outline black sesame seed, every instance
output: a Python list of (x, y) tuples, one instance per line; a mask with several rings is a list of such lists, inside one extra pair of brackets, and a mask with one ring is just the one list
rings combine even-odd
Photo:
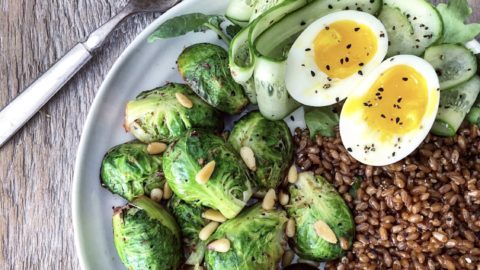
[(329, 77), (327, 77), (328, 82), (329, 81), (331, 81), (333, 80)]
[(330, 70), (330, 66), (328, 65), (326, 65), (326, 69), (329, 70)]
[(331, 28), (328, 26), (326, 26), (325, 29), (328, 30)]
[(302, 26), (306, 25), (306, 22), (303, 21), (299, 24)]
[(408, 81), (408, 78), (404, 77), (401, 79), (404, 81)]
[(382, 87), (378, 89), (379, 92), (383, 92), (384, 91), (384, 87), (383, 89)]
[(353, 31), (357, 32), (361, 29), (358, 27), (357, 27), (353, 29), (355, 30)]
[(399, 103), (403, 100), (402, 99), (401, 97), (397, 99), (398, 104)]
[(400, 119), (399, 117), (396, 117), (395, 122), (398, 123), (399, 123)]
[(314, 71), (311, 71), (311, 76), (313, 77), (317, 76), (316, 75)]
[(352, 152), (353, 150), (353, 149), (349, 147), (348, 149), (347, 147), (347, 150), (348, 152)]
[(394, 32), (396, 30), (396, 26), (393, 26), (392, 29)]
[(340, 62), (343, 66), (344, 62), (344, 59), (342, 58), (341, 57)]
[(325, 89), (329, 89), (331, 86), (331, 84), (326, 84), (322, 87)]
[(332, 5), (328, 5), (329, 10), (330, 9), (333, 9), (333, 6)]
[(364, 66), (364, 63), (359, 63), (359, 66)]
[(345, 62), (349, 63), (347, 62), (349, 62), (349, 58), (347, 57), (345, 58)]
[(382, 119), (383, 118), (385, 118), (387, 117), (383, 114), (381, 114)]
[(385, 36), (386, 35), (382, 32), (380, 35), (381, 38), (384, 38)]
[(339, 102), (341, 100), (339, 99), (341, 98), (337, 97), (335, 98), (336, 102)]
[(349, 44), (345, 47), (348, 49), (350, 49), (352, 46), (353, 45)]
[(311, 51), (311, 48), (306, 48), (305, 51)]
[(392, 157), (395, 157), (396, 153), (394, 151), (392, 154)]
[(360, 69), (358, 72), (359, 75), (363, 76), (363, 73)]

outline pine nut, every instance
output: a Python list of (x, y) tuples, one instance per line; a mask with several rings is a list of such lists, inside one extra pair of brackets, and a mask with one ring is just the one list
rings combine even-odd
[(240, 155), (242, 158), (244, 162), (251, 171), (256, 171), (256, 163), (255, 156), (253, 151), (250, 147), (246, 146), (245, 146), (240, 149)]
[(158, 202), (160, 202), (161, 201), (163, 197), (163, 193), (162, 189), (158, 188), (153, 189), (150, 193), (150, 198), (155, 201)]
[(200, 240), (204, 241), (208, 239), (218, 227), (220, 223), (216, 222), (210, 222), (210, 223), (200, 230), (199, 235)]
[(209, 209), (202, 213), (202, 217), (206, 219), (222, 223), (223, 222), (227, 221), (226, 220), (225, 216), (220, 212), (216, 210), (210, 209)]
[(288, 182), (293, 184), (294, 183), (297, 181), (298, 177), (298, 173), (296, 168), (295, 165), (292, 165), (289, 170), (288, 173)]
[(230, 242), (228, 239), (224, 238), (220, 239), (219, 239), (212, 242), (208, 245), (208, 249), (211, 250), (222, 253), (228, 252), (230, 249)]
[(317, 235), (326, 241), (330, 243), (335, 244), (339, 241), (338, 240), (335, 234), (329, 226), (325, 222), (321, 220), (317, 220), (314, 224), (314, 229)]
[(172, 190), (169, 186), (167, 182), (165, 182), (163, 189), (163, 197), (165, 200), (169, 200), (172, 196), (173, 194)]
[(275, 205), (276, 197), (275, 190), (273, 189), (269, 189), (269, 190), (265, 196), (262, 203), (262, 207), (263, 209), (268, 211), (273, 209)]
[(293, 251), (291, 250), (286, 250), (282, 258), (282, 266), (285, 267), (289, 266), (291, 264), (293, 260), (295, 255)]
[(340, 246), (343, 250), (347, 250), (351, 247), (349, 247), (349, 242), (346, 238), (342, 237), (340, 237)]
[(280, 191), (279, 196), (279, 201), (282, 206), (284, 206), (288, 204), (289, 202), (289, 194), (285, 193), (284, 191)]
[(211, 161), (205, 165), (196, 175), (196, 181), (200, 184), (206, 184), (209, 180), (214, 171), (215, 167), (215, 161)]
[(292, 238), (295, 236), (295, 232), (296, 228), (295, 220), (292, 218), (291, 218), (287, 221), (286, 228), (286, 233), (287, 237)]
[(147, 148), (147, 152), (151, 155), (157, 155), (162, 153), (167, 149), (167, 145), (164, 143), (157, 142), (153, 142), (149, 144), (148, 144)]
[(176, 98), (179, 103), (184, 107), (189, 108), (189, 109), (193, 107), (193, 104), (191, 100), (185, 95), (181, 93), (177, 92), (178, 93), (175, 93)]

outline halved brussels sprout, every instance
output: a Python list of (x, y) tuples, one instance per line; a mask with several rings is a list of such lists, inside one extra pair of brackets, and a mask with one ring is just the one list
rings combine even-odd
[[(220, 130), (223, 126), (223, 120), (220, 112), (210, 106), (202, 100), (186, 85), (174, 83), (170, 83), (162, 87), (140, 93), (135, 100), (131, 101), (127, 104), (125, 121), (124, 125), (126, 130), (130, 132), (139, 140), (147, 143), (157, 141), (171, 142), (176, 139), (190, 129), (197, 128)], [(188, 108), (182, 105), (178, 100), (176, 96), (177, 92), (185, 95), (193, 104), (193, 108)]]
[(233, 79), (230, 72), (228, 60), (228, 54), (226, 50), (219, 46), (213, 44), (203, 43), (199, 43), (186, 48), (181, 54), (178, 59), (178, 69), (185, 81), (191, 86), (194, 91), (208, 103), (221, 111), (231, 114), (238, 114), (249, 102), (241, 85), (237, 84)]
[(150, 155), (147, 151), (147, 145), (137, 141), (127, 143), (116, 146), (109, 150), (102, 161), (101, 174), (102, 185), (111, 191), (112, 193), (117, 194), (130, 201), (135, 197), (146, 194), (149, 195), (154, 188), (162, 188), (165, 181), (162, 175), (162, 157), (159, 155)]
[(174, 195), (168, 202), (168, 208), (175, 218), (181, 230), (184, 242), (186, 243), (185, 249), (188, 256), (186, 264), (191, 265), (199, 265), (203, 260), (206, 247), (206, 243), (199, 239), (199, 233), (203, 227), (207, 225), (208, 221), (202, 218), (202, 213), (206, 210), (203, 206), (189, 204), (183, 201)]
[(251, 112), (236, 123), (229, 137), (228, 141), (238, 152), (243, 147), (248, 147), (253, 150), (256, 164), (256, 180), (259, 187), (263, 189), (275, 188), (279, 185), (286, 170), (288, 168), (293, 157), (293, 150), (292, 137), (289, 128), (283, 120), (275, 121), (269, 120), (264, 117), (258, 112)]
[[(294, 247), (297, 254), (303, 258), (320, 261), (338, 259), (344, 252), (340, 246), (340, 238), (345, 238), (351, 246), (355, 232), (355, 227), (352, 215), (347, 205), (343, 199), (331, 185), (325, 179), (310, 172), (299, 173), (297, 182), (289, 186), (290, 198), (290, 204), (286, 206), (287, 211), (290, 217), (294, 218), (296, 222), (296, 231), (294, 239)], [(319, 221), (327, 226), (335, 234), (336, 244), (325, 240), (326, 238), (318, 235), (314, 225)]]
[(176, 270), (180, 265), (182, 255), (181, 248), (180, 231), (173, 217), (160, 205), (146, 197), (143, 196), (136, 199), (130, 204), (124, 207), (115, 209), (112, 221), (113, 223), (114, 240), (115, 246), (121, 260), (127, 268), (132, 270), (143, 269), (162, 270), (169, 269)]
[(283, 254), (286, 243), (285, 235), (284, 231), (287, 220), (286, 213), (282, 210), (265, 210), (258, 204), (242, 212), (239, 216), (220, 225), (216, 231), (207, 241), (211, 242), (218, 239), (227, 238), (230, 242), (230, 250), (224, 253), (208, 250), (205, 257), (205, 263), (210, 270), (249, 270), (253, 269), (272, 270), (277, 269), (277, 265)]
[[(234, 218), (244, 207), (252, 194), (252, 188), (251, 177), (246, 167), (234, 149), (225, 142), (223, 138), (208, 132), (203, 131), (199, 132), (195, 131), (188, 132), (175, 143), (171, 145), (164, 154), (163, 167), (168, 184), (179, 198), (189, 203), (198, 203), (204, 206), (219, 210), (226, 218)], [(203, 167), (211, 161), (215, 161), (215, 165), (213, 173), (205, 184), (200, 183), (196, 181), (196, 176)]]

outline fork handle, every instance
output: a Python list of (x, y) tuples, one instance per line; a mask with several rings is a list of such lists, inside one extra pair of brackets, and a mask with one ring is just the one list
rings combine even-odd
[(71, 77), (77, 73), (92, 57), (90, 51), (83, 44), (79, 43), (74, 47), (53, 66), (18, 96), (7, 106), (0, 112), (0, 147), (28, 121), (32, 116), (36, 114), (41, 107), (47, 103)]

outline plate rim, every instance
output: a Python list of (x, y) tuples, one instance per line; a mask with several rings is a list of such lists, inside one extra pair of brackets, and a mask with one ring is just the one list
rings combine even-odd
[(94, 116), (98, 114), (99, 106), (107, 97), (108, 92), (107, 90), (119, 69), (123, 66), (124, 62), (134, 53), (136, 49), (142, 42), (146, 42), (149, 35), (162, 23), (167, 20), (170, 14), (176, 13), (199, 0), (184, 0), (162, 14), (141, 31), (123, 51), (108, 71), (91, 105), (82, 130), (75, 161), (72, 188), (71, 204), (75, 252), (78, 258), (81, 269), (87, 269), (88, 263), (86, 252), (85, 253), (87, 243), (85, 238), (81, 232), (80, 218), (82, 199), (80, 195), (82, 187), (82, 174), (81, 169), (85, 167), (86, 160), (85, 156), (88, 151), (87, 143), (92, 135), (93, 124), (95, 120)]

